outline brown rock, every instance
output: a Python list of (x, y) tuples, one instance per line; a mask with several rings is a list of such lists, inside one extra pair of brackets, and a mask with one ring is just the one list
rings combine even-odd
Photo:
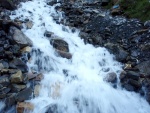
[(71, 53), (58, 50), (56, 50), (56, 53), (62, 57), (64, 58), (71, 59), (72, 58), (72, 54)]
[(17, 113), (24, 113), (24, 111), (33, 111), (34, 107), (35, 106), (31, 103), (27, 102), (18, 102), (16, 107), (17, 111)]
[(13, 74), (12, 74), (11, 78), (11, 82), (14, 83), (19, 83), (23, 82), (23, 76), (21, 71), (19, 70), (17, 73)]
[(27, 46), (28, 47), (25, 47), (22, 49), (21, 50), (22, 53), (30, 53), (31, 51), (31, 47)]

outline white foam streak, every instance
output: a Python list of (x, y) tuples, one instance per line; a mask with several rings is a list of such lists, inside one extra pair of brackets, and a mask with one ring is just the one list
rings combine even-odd
[[(22, 6), (16, 11), (16, 15), (11, 16), (12, 20), (19, 16), (23, 20), (27, 18), (32, 21), (33, 21), (34, 25), (30, 30), (23, 29), (24, 33), (32, 40), (34, 44), (34, 48), (39, 49), (44, 53), (40, 56), (34, 54), (32, 57), (32, 61), (29, 65), (29, 67), (39, 67), (34, 63), (37, 59), (41, 61), (41, 67), (49, 69), (51, 66), (52, 70), (50, 72), (45, 70), (44, 79), (41, 83), (42, 86), (41, 91), (39, 96), (31, 100), (31, 101), (35, 106), (33, 113), (45, 113), (49, 106), (55, 104), (57, 105), (58, 113), (150, 113), (150, 108), (147, 102), (137, 94), (120, 89), (122, 88), (115, 89), (108, 83), (102, 80), (108, 72), (114, 72), (119, 75), (121, 68), (121, 64), (113, 60), (113, 56), (104, 48), (96, 48), (89, 44), (85, 45), (83, 41), (78, 36), (78, 32), (72, 33), (70, 29), (66, 28), (68, 32), (62, 31), (62, 25), (56, 24), (52, 19), (51, 15), (57, 15), (53, 7), (48, 6), (45, 2), (47, 0), (34, 0), (22, 4)], [(54, 51), (48, 40), (44, 35), (45, 30), (52, 32), (63, 39), (69, 44), (69, 48), (70, 52), (73, 56), (71, 60), (70, 60), (56, 56)], [(49, 60), (44, 60), (45, 55), (49, 57)], [(55, 95), (52, 93), (59, 93)]]

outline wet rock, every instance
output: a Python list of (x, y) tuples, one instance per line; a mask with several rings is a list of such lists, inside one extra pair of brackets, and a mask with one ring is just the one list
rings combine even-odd
[(64, 58), (71, 59), (72, 58), (72, 54), (71, 53), (58, 50), (56, 50), (56, 53), (60, 56)]
[(31, 88), (27, 88), (19, 92), (16, 96), (16, 101), (18, 102), (22, 102), (22, 101), (31, 99), (32, 95), (32, 89)]
[(28, 80), (35, 78), (38, 74), (35, 74), (31, 72), (29, 73), (27, 73)]
[(16, 108), (17, 109), (17, 113), (24, 113), (24, 111), (31, 112), (29, 111), (33, 111), (34, 107), (35, 106), (31, 103), (27, 102), (18, 102)]
[(28, 68), (26, 64), (21, 60), (17, 58), (16, 58), (10, 62), (9, 65), (10, 68), (19, 69), (23, 72), (27, 72), (28, 70)]
[(40, 85), (35, 85), (34, 90), (34, 95), (35, 97), (39, 96), (40, 91), (41, 87)]
[(31, 40), (21, 31), (15, 27), (10, 27), (10, 33), (9, 31), (10, 35), (10, 37), (11, 35), (13, 40), (16, 44), (20, 45), (21, 48), (28, 46), (32, 46), (33, 44)]
[(136, 66), (140, 71), (140, 73), (146, 75), (146, 76), (150, 76), (150, 61), (145, 61), (143, 62), (142, 62)]
[(33, 22), (31, 21), (29, 21), (25, 23), (27, 29), (31, 29), (33, 25)]
[(146, 99), (149, 103), (150, 105), (150, 93), (149, 91), (146, 95)]
[(115, 83), (117, 81), (117, 77), (116, 73), (112, 72), (110, 74), (109, 72), (104, 80), (106, 80), (108, 82)]
[(121, 62), (124, 62), (126, 59), (128, 55), (128, 52), (127, 52), (122, 48), (118, 45), (116, 44), (108, 43), (104, 45), (108, 50), (110, 53), (114, 54), (117, 60)]
[(57, 38), (54, 38), (50, 40), (50, 44), (56, 49), (64, 52), (69, 52), (69, 50), (68, 43), (65, 41), (61, 39)]
[(51, 36), (55, 34), (54, 33), (49, 31), (45, 31), (44, 36), (49, 37), (53, 37)]
[(23, 76), (21, 71), (19, 71), (16, 73), (11, 75), (11, 79), (10, 77), (11, 83), (22, 83), (23, 81)]
[(22, 54), (23, 53), (30, 53), (31, 51), (31, 47), (28, 46), (21, 49)]
[(42, 81), (40, 80), (44, 79), (44, 75), (42, 74), (38, 74), (35, 79), (37, 81)]
[(119, 79), (122, 81), (126, 76), (127, 72), (126, 71), (122, 71), (120, 74)]
[(125, 84), (124, 87), (126, 90), (130, 91), (134, 91), (134, 87), (133, 86), (129, 84)]
[(146, 28), (150, 28), (150, 20), (149, 20), (145, 22), (144, 25)]
[(56, 104), (52, 104), (52, 106), (51, 104), (46, 112), (47, 113), (58, 113), (57, 108), (58, 108)]

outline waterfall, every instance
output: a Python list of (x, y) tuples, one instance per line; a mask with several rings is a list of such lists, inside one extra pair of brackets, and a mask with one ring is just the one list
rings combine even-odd
[[(33, 0), (21, 4), (20, 8), (15, 11), (17, 15), (11, 15), (11, 19), (17, 18), (23, 21), (26, 19), (33, 21), (33, 27), (30, 29), (23, 28), (22, 30), (33, 42), (33, 53), (31, 62), (27, 64), (31, 70), (40, 71), (44, 73), (44, 78), (41, 82), (40, 95), (29, 101), (34, 104), (34, 109), (32, 113), (88, 113), (150, 113), (150, 106), (140, 95), (133, 92), (129, 92), (125, 90), (120, 87), (119, 82), (117, 84), (117, 88), (112, 87), (112, 84), (105, 81), (104, 79), (108, 73), (112, 72), (116, 72), (118, 79), (120, 73), (122, 69), (122, 65), (118, 62), (114, 60), (114, 56), (108, 52), (105, 48), (99, 47), (95, 47), (89, 44), (84, 44), (83, 40), (78, 36), (79, 31), (72, 32), (71, 28), (58, 24), (53, 20), (52, 15), (59, 16), (61, 20), (63, 18), (61, 13), (55, 10), (55, 6), (60, 5), (58, 4), (51, 6), (47, 5), (46, 0)], [(69, 44), (69, 51), (72, 55), (72, 59), (68, 59), (58, 56), (50, 43), (49, 39), (44, 36), (45, 31), (49, 31), (53, 32), (56, 36), (60, 37)], [(40, 62), (37, 64), (36, 62)]]

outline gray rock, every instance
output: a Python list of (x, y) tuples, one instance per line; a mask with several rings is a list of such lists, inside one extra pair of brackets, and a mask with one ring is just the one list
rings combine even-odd
[(31, 88), (27, 88), (18, 93), (16, 97), (16, 101), (21, 102), (25, 100), (27, 100), (31, 99), (32, 95), (32, 89)]
[(26, 64), (21, 60), (17, 58), (13, 60), (9, 63), (9, 67), (14, 68), (20, 69), (22, 72), (27, 72), (28, 70), (28, 68)]
[(11, 91), (14, 92), (18, 92), (26, 88), (26, 85), (13, 84), (12, 85)]
[(141, 73), (148, 76), (149, 75), (150, 77), (150, 61), (146, 61), (142, 62), (136, 66), (140, 71), (140, 73)]
[(21, 48), (22, 48), (26, 46), (32, 46), (33, 44), (31, 40), (21, 31), (15, 27), (10, 27), (10, 35), (14, 36), (12, 37), (15, 43), (19, 44)]
[(109, 72), (104, 80), (106, 80), (108, 82), (115, 83), (117, 81), (117, 77), (116, 73), (112, 72), (110, 74)]
[(7, 86), (11, 83), (10, 82), (7, 76), (0, 76), (0, 84), (3, 86)]
[(110, 43), (106, 43), (104, 46), (107, 48), (109, 52), (115, 55), (117, 60), (121, 62), (125, 61), (128, 55), (128, 51), (127, 53), (123, 48), (116, 44)]
[(19, 70), (17, 73), (13, 74), (12, 74), (10, 79), (12, 83), (22, 83), (23, 81), (23, 76), (21, 71)]

